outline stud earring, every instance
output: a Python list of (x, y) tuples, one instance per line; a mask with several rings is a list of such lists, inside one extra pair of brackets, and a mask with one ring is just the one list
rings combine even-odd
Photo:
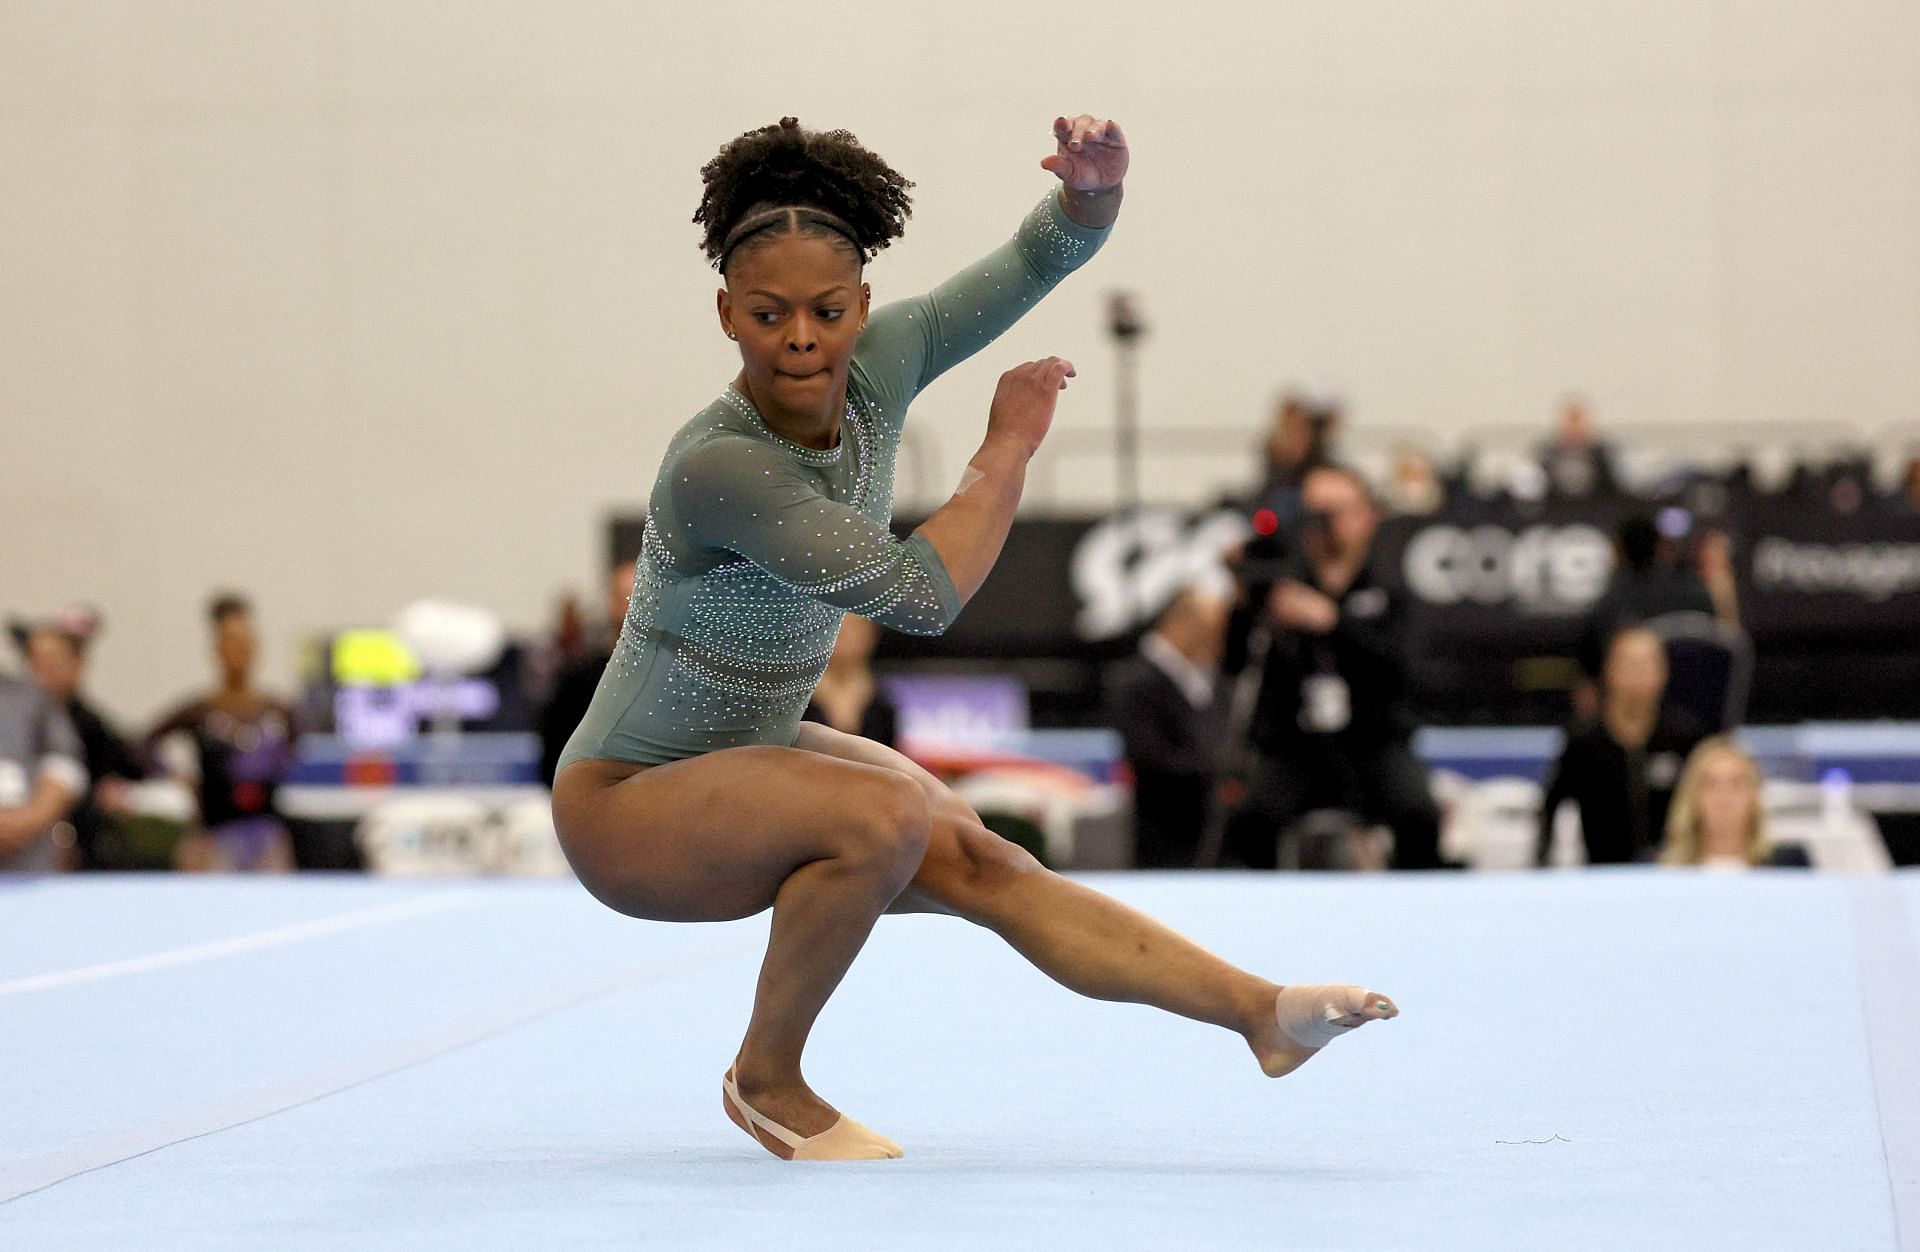
[(738, 337), (737, 333), (729, 331), (726, 336), (731, 340), (737, 341)]

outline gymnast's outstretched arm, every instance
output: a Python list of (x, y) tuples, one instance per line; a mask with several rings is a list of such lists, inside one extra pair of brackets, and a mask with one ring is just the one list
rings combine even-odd
[(1119, 211), (1128, 159), (1127, 142), (1117, 123), (1084, 116), (1056, 119), (1053, 129), (1057, 150), (1040, 163), (1062, 180), (1026, 217), (1013, 238), (926, 293), (876, 308), (856, 350), (852, 366), (880, 413), (896, 432), (913, 397), (934, 379), (993, 341), (1102, 246)]

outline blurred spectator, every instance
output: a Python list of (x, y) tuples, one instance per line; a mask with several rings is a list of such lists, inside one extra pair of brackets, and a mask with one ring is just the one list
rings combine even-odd
[(1291, 389), (1283, 393), (1276, 404), (1265, 441), (1262, 480), (1251, 499), (1249, 508), (1272, 510), (1284, 526), (1293, 526), (1299, 515), (1299, 492), (1308, 472), (1331, 462), (1339, 432), (1341, 413), (1337, 401)]
[(67, 851), (55, 837), (55, 829), (86, 790), (87, 780), (79, 741), (70, 721), (34, 684), (13, 675), (0, 673), (0, 873), (47, 872), (63, 868)]
[(1676, 543), (1662, 534), (1654, 517), (1636, 513), (1622, 521), (1616, 535), (1617, 566), (1609, 586), (1587, 614), (1578, 648), (1578, 659), (1587, 676), (1598, 677), (1607, 643), (1624, 628), (1673, 612), (1691, 611), (1714, 615), (1730, 614), (1737, 625), (1737, 604), (1732, 587), (1732, 566), (1723, 535), (1702, 546), (1703, 556), (1714, 563), (1711, 568), (1727, 602), (1718, 604), (1701, 573), (1681, 566)]
[(1661, 864), (1742, 869), (1760, 865), (1807, 867), (1811, 862), (1803, 848), (1774, 846), (1769, 842), (1762, 795), (1763, 777), (1756, 761), (1727, 737), (1711, 737), (1698, 745), (1685, 766), (1669, 812)]
[(1113, 678), (1112, 723), (1122, 736), (1134, 781), (1135, 863), (1140, 868), (1193, 867), (1212, 808), (1213, 791), (1221, 763), (1222, 706), (1217, 697), (1217, 671), (1221, 661), (1231, 603), (1226, 595), (1195, 586), (1180, 591), (1141, 640), (1138, 655), (1121, 663)]
[(1547, 864), (1554, 820), (1560, 804), (1570, 798), (1577, 803), (1589, 864), (1627, 863), (1646, 859), (1665, 831), (1669, 804), (1684, 761), (1702, 735), (1688, 714), (1661, 704), (1668, 676), (1664, 643), (1650, 631), (1631, 626), (1615, 635), (1608, 649), (1601, 681), (1599, 715), (1572, 727), (1550, 777), (1540, 815), (1536, 862)]
[(1431, 458), (1423, 449), (1410, 445), (1403, 445), (1396, 449), (1386, 495), (1386, 503), (1393, 513), (1405, 516), (1423, 516), (1438, 512), (1446, 506), (1448, 494)]
[(1363, 480), (1348, 468), (1324, 466), (1308, 472), (1302, 484), (1302, 533), (1293, 569), (1274, 578), (1257, 578), (1247, 566), (1248, 600), (1236, 615), (1229, 654), (1250, 656), (1249, 641), (1269, 636), (1250, 735), (1257, 753), (1245, 799), (1233, 815), (1226, 838), (1237, 856), (1252, 867), (1271, 868), (1277, 863), (1277, 836), (1298, 818), (1315, 809), (1345, 809), (1393, 830), (1395, 866), (1419, 869), (1438, 865), (1438, 814), (1424, 766), (1409, 748), (1413, 724), (1407, 690), (1408, 646), (1401, 595), (1376, 578), (1368, 563), (1380, 516)]
[(40, 622), (14, 621), (9, 629), (24, 655), (35, 683), (54, 706), (66, 714), (78, 736), (89, 784), (69, 818), (74, 831), (76, 862), (79, 869), (115, 868), (103, 838), (113, 817), (127, 813), (126, 784), (146, 777), (146, 769), (136, 753), (81, 694), (88, 649), (100, 626), (98, 615), (83, 606), (69, 606), (51, 619)]
[(897, 711), (874, 676), (870, 662), (880, 637), (880, 628), (870, 620), (850, 613), (843, 620), (827, 667), (806, 707), (803, 718), (894, 747), (897, 737)]
[(1588, 401), (1577, 393), (1563, 400), (1554, 437), (1540, 449), (1539, 460), (1553, 494), (1563, 498), (1580, 499), (1618, 494), (1622, 488), (1616, 466), (1616, 453), (1610, 444), (1597, 438)]
[(1726, 625), (1739, 626), (1741, 619), (1731, 540), (1724, 530), (1710, 529), (1700, 535), (1694, 554), (1695, 568), (1712, 602), (1714, 616)]
[(179, 732), (189, 736), (199, 764), (198, 797), (203, 830), (182, 841), (176, 860), (179, 869), (213, 871), (277, 871), (294, 869), (291, 841), (276, 808), (277, 786), (292, 764), (297, 721), (290, 706), (257, 690), (252, 677), (258, 647), (249, 603), (237, 595), (221, 595), (209, 607), (220, 680), (214, 691), (190, 700), (161, 720), (147, 735), (143, 749), (150, 760), (160, 740)]
[[(569, 594), (561, 602), (552, 642), (553, 652), (562, 669), (586, 656), (595, 649), (595, 641), (589, 638), (585, 616), (577, 599)], [(610, 638), (600, 641), (606, 644), (604, 651), (610, 652), (612, 643)], [(621, 610), (624, 614), (625, 601), (623, 596)]]
[(1842, 450), (1823, 461), (1802, 460), (1794, 464), (1779, 494), (1781, 502), (1811, 510), (1830, 512), (1842, 516), (1855, 515), (1873, 496), (1871, 454), (1861, 450)]
[(564, 610), (558, 642), (564, 649), (569, 632), (577, 639), (576, 653), (560, 670), (549, 699), (536, 718), (536, 729), (541, 741), (541, 772), (543, 781), (551, 787), (560, 754), (586, 712), (623, 627), (637, 565), (629, 559), (609, 570), (603, 592), (601, 629), (598, 635), (589, 639), (576, 607), (570, 628)]

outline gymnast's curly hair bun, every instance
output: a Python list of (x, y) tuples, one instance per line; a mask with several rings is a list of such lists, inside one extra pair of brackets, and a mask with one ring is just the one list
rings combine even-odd
[(809, 131), (792, 116), (731, 139), (701, 170), (705, 190), (692, 220), (705, 228), (702, 247), (709, 261), (719, 267), (728, 233), (750, 212), (768, 207), (807, 206), (828, 212), (849, 226), (864, 262), (901, 235), (912, 207), (908, 191), (913, 185), (845, 130)]

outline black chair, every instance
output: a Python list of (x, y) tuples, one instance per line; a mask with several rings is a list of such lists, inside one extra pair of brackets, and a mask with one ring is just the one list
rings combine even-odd
[(1690, 611), (1665, 614), (1645, 621), (1642, 626), (1663, 640), (1670, 670), (1664, 703), (1688, 712), (1707, 733), (1723, 733), (1740, 725), (1747, 709), (1754, 663), (1752, 642), (1745, 632), (1706, 613)]

